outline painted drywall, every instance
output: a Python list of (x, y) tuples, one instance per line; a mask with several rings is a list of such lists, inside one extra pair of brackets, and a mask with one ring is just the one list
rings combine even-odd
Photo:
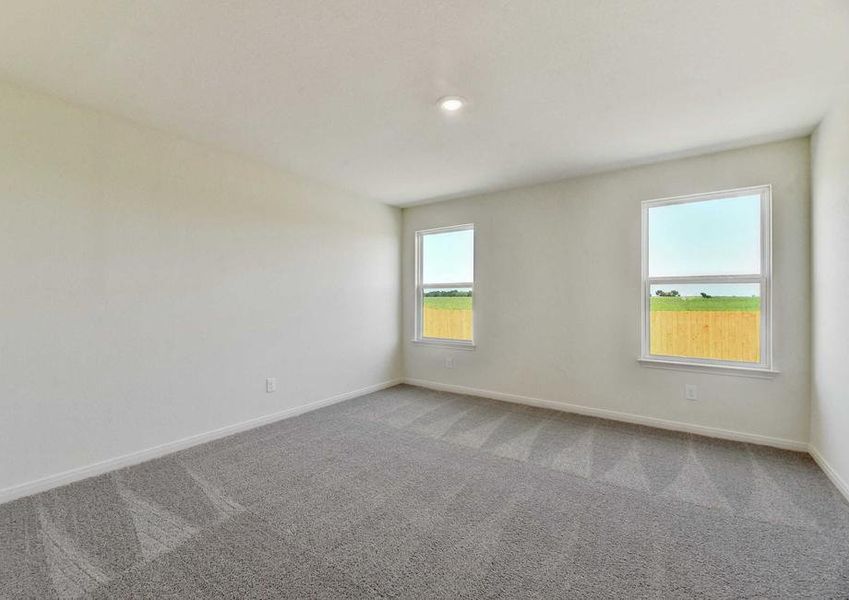
[[(400, 377), (400, 210), (342, 193), (250, 161), (47, 96), (3, 84), (0, 88), (0, 411), (0, 490), (16, 485), (387, 381)], [(265, 377), (277, 377), (278, 392), (265, 393)]]
[[(759, 436), (800, 448), (808, 441), (810, 381), (810, 164), (808, 137), (542, 185), (404, 209), (404, 348), (406, 378), (520, 396)], [(640, 204), (642, 200), (755, 185), (772, 183), (774, 208), (774, 356), (779, 375), (770, 379), (654, 369), (637, 364), (640, 347)], [(463, 223), (476, 224), (476, 350), (450, 350), (413, 343), (414, 301), (414, 231)], [(699, 401), (685, 401), (682, 394), (686, 383), (698, 385)], [(444, 357), (454, 356), (454, 369), (444, 368)]]
[(812, 260), (813, 264), (812, 343), (812, 394), (811, 445), (843, 482), (844, 493), (849, 494), (849, 390), (849, 316), (846, 311), (846, 300), (849, 296), (849, 98), (835, 107), (819, 126), (812, 139)]

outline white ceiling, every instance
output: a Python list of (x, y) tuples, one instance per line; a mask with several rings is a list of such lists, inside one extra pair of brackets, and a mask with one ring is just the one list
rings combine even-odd
[[(553, 179), (702, 150), (736, 146), (811, 132), (842, 85), (849, 83), (849, 0), (251, 0), (235, 2), (200, 0), (4, 0), (0, 25), (0, 77), (238, 152), (389, 203), (406, 204)], [(460, 114), (445, 115), (435, 108), (436, 98), (452, 93), (467, 97), (472, 104)]]

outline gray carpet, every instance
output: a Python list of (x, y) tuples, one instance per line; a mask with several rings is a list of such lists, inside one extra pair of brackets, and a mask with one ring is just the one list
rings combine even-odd
[(171, 456), (0, 506), (0, 598), (763, 598), (849, 598), (849, 507), (807, 455), (402, 386), (200, 446)]

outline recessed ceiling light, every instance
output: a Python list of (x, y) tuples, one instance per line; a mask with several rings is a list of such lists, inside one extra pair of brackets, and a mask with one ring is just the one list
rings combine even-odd
[(438, 102), (438, 106), (443, 110), (449, 112), (454, 112), (459, 110), (465, 106), (466, 102), (464, 98), (457, 96), (447, 96), (439, 99)]

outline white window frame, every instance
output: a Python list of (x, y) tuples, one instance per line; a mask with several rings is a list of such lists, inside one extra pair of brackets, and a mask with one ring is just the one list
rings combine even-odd
[[(423, 238), (428, 235), (469, 230), (473, 232), (473, 278), (476, 279), (475, 249), (476, 243), (475, 227), (473, 223), (415, 231), (415, 254), (416, 268), (415, 293), (416, 303), (415, 310), (414, 337), (413, 341), (417, 343), (444, 346), (461, 349), (475, 349), (475, 303), (476, 297), (475, 282), (423, 283)], [(444, 289), (446, 288), (469, 288), (472, 292), (472, 340), (459, 340), (427, 337), (423, 336), (423, 305), (425, 289)]]
[[(642, 201), (642, 250), (641, 321), (641, 351), (640, 362), (648, 366), (658, 366), (664, 368), (680, 368), (714, 372), (736, 373), (741, 375), (770, 376), (778, 372), (773, 369), (772, 341), (773, 337), (772, 307), (772, 185), (758, 186)], [(648, 217), (649, 209), (662, 206), (700, 202), (759, 194), (761, 206), (760, 232), (761, 254), (760, 274), (693, 276), (649, 277), (649, 228)], [(652, 285), (694, 284), (692, 283), (755, 283), (760, 285), (761, 316), (760, 333), (760, 363), (700, 358), (653, 355), (650, 351), (650, 297)]]

